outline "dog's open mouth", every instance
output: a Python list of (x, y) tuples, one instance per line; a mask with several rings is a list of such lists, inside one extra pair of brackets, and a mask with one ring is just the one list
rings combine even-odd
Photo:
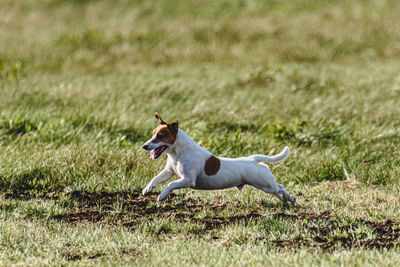
[(163, 153), (168, 147), (167, 145), (163, 145), (161, 146), (156, 148), (152, 150), (151, 150), (150, 154), (150, 158), (153, 160), (154, 160), (160, 157)]

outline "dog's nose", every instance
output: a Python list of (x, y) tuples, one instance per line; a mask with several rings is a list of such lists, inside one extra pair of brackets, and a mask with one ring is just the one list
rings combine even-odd
[(149, 150), (149, 146), (145, 144), (144, 146), (143, 144), (143, 149), (145, 150)]

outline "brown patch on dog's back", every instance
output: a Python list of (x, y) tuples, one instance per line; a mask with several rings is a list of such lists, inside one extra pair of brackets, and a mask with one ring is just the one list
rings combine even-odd
[(172, 144), (175, 142), (177, 133), (172, 133), (167, 124), (162, 124), (155, 128), (153, 132), (153, 139), (152, 137), (153, 142), (159, 142), (161, 141), (167, 143)]
[(209, 176), (215, 175), (219, 170), (220, 168), (220, 160), (216, 157), (213, 155), (206, 160), (204, 168), (206, 174)]

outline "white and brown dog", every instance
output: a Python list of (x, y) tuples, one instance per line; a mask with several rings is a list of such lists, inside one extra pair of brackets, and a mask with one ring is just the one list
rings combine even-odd
[(151, 151), (150, 158), (154, 160), (159, 158), (163, 153), (167, 153), (168, 157), (165, 168), (156, 176), (152, 180), (142, 191), (143, 195), (150, 193), (155, 186), (159, 184), (167, 181), (176, 175), (179, 179), (168, 184), (162, 191), (157, 200), (164, 200), (172, 190), (183, 188), (190, 188), (204, 190), (212, 190), (236, 187), (240, 190), (246, 185), (250, 185), (267, 193), (275, 194), (284, 204), (288, 201), (294, 204), (296, 199), (290, 195), (281, 184), (277, 183), (268, 166), (262, 162), (276, 163), (288, 157), (290, 152), (287, 146), (282, 152), (274, 156), (258, 155), (253, 155), (248, 157), (234, 158), (217, 157), (193, 141), (191, 137), (182, 130), (178, 128), (178, 120), (168, 124), (162, 120), (158, 113), (155, 113), (155, 117), (159, 120), (160, 125), (154, 129), (151, 139), (146, 142), (143, 146), (144, 150)]

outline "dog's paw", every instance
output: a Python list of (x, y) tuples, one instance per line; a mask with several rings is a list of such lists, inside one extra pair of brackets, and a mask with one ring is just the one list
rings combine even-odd
[(167, 192), (162, 191), (158, 197), (157, 200), (160, 201), (161, 201), (167, 198), (168, 194)]
[(151, 185), (147, 185), (142, 191), (142, 195), (144, 196), (152, 192), (153, 188), (153, 186)]

